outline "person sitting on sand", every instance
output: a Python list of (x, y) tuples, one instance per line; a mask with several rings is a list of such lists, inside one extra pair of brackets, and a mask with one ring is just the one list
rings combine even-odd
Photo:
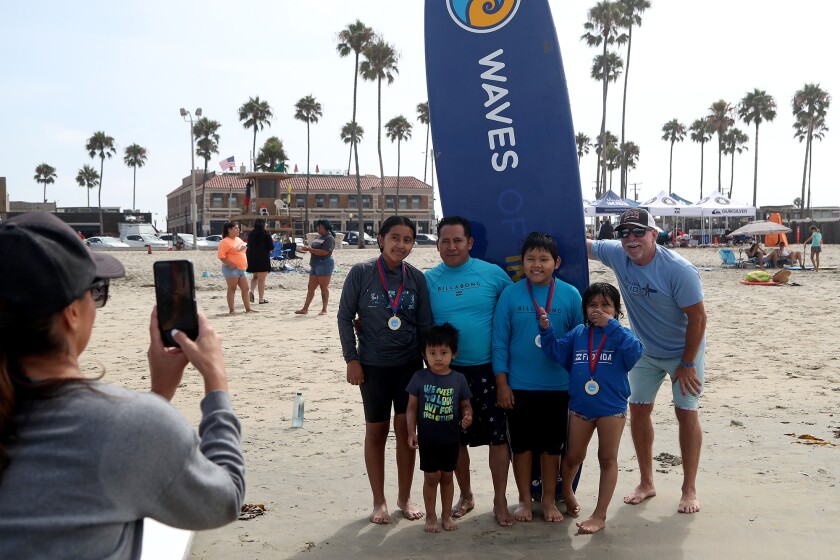
[(444, 530), (451, 531), (458, 529), (458, 525), (453, 520), (452, 504), (454, 493), (453, 475), (459, 456), (461, 430), (469, 427), (472, 422), (471, 393), (465, 376), (449, 367), (458, 350), (458, 331), (450, 323), (428, 328), (423, 334), (424, 355), (428, 368), (416, 371), (406, 389), (409, 396), (406, 419), (408, 428), (410, 447), (420, 450), (420, 468), (424, 473), (424, 487), (423, 491), (426, 513), (425, 532), (438, 533), (436, 510), (437, 489), (439, 484), (441, 497), (441, 523)]
[(799, 266), (804, 269), (804, 263), (802, 259), (802, 253), (798, 251), (789, 251), (784, 241), (779, 241), (779, 257), (778, 261), (779, 266), (783, 266), (787, 265), (794, 266), (796, 262), (799, 262)]

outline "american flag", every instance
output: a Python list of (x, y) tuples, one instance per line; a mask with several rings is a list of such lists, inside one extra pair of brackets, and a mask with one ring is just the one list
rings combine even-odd
[(233, 170), (235, 166), (235, 160), (234, 156), (232, 156), (227, 158), (220, 161), (219, 164), (223, 171), (228, 170)]

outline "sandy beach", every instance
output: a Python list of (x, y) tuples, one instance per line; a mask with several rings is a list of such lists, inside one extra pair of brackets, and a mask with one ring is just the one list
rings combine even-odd
[[(346, 383), (335, 318), (342, 283), (353, 263), (379, 254), (375, 249), (337, 251), (328, 316), (294, 314), (304, 301), (308, 276), (295, 271), (269, 275), (266, 305), (255, 305), (256, 313), (246, 315), (237, 299), (238, 313), (229, 317), (216, 252), (113, 252), (126, 266), (126, 278), (112, 283), (112, 300), (99, 312), (89, 349), (82, 358), (85, 371), (109, 382), (138, 390), (148, 390), (147, 361), (149, 317), (154, 300), (152, 264), (157, 259), (190, 258), (195, 265), (198, 303), (222, 337), (234, 406), (241, 420), (247, 471), (247, 502), (266, 504), (266, 515), (195, 535), (191, 559), (287, 558), (525, 558), (544, 553), (563, 558), (609, 559), (790, 558), (805, 553), (816, 559), (840, 557), (836, 528), (840, 515), (840, 350), (835, 336), (840, 327), (840, 275), (837, 271), (793, 272), (790, 279), (801, 286), (757, 287), (738, 284), (747, 271), (721, 268), (717, 248), (677, 250), (701, 269), (708, 315), (706, 389), (700, 405), (704, 442), (697, 487), (703, 510), (695, 515), (677, 514), (682, 467), (656, 462), (657, 496), (637, 506), (623, 505), (621, 497), (636, 485), (639, 475), (628, 427), (620, 448), (620, 475), (605, 531), (593, 536), (578, 536), (573, 521), (549, 525), (540, 519), (500, 529), (491, 512), (492, 491), (485, 447), (472, 451), (472, 477), (477, 507), (461, 520), (459, 532), (425, 535), (422, 521), (407, 522), (396, 511), (396, 480), (392, 434), (386, 459), (386, 491), (393, 520), (390, 526), (374, 526), (366, 520), (372, 505), (362, 454), (364, 424), (360, 392)], [(654, 456), (680, 454), (670, 396), (661, 389), (654, 414), (656, 433)], [(172, 404), (197, 426), (203, 387), (199, 374), (190, 369)], [(594, 507), (598, 480), (596, 441), (592, 442), (577, 495), (585, 515)], [(424, 271), (440, 262), (435, 247), (416, 247), (407, 261)], [(301, 390), (307, 400), (304, 428), (291, 429), (292, 399)], [(612, 271), (590, 260), (590, 279), (615, 282)], [(822, 255), (823, 266), (838, 266), (840, 247), (826, 246)], [(413, 498), (422, 504), (422, 473), (416, 471)], [(831, 445), (805, 444), (802, 435), (818, 437)], [(507, 495), (513, 505), (517, 496), (511, 472)], [(318, 293), (312, 309), (319, 310)]]

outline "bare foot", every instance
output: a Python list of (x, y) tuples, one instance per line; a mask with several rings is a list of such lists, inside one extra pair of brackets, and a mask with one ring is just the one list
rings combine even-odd
[(579, 534), (593, 534), (605, 528), (605, 519), (598, 518), (593, 515), (585, 521), (576, 523)]
[(509, 527), (513, 525), (515, 521), (513, 517), (510, 513), (507, 506), (506, 502), (494, 506), (494, 515), (497, 523), (502, 527)]
[(414, 503), (410, 501), (403, 505), (398, 503), (398, 507), (402, 510), (403, 515), (406, 519), (411, 521), (420, 519), (425, 515)]
[(378, 506), (375, 506), (373, 511), (369, 518), (372, 523), (379, 524), (390, 524), (390, 517), (386, 502)]
[(475, 504), (474, 502), (474, 498), (472, 497), (467, 498), (462, 496), (455, 505), (452, 509), (452, 517), (456, 518), (460, 518), (474, 509)]
[(427, 516), (426, 521), (424, 527), (424, 531), (428, 533), (439, 533), (440, 529), (437, 525), (437, 520), (436, 516), (432, 515), (431, 516)]
[(319, 312), (319, 315), (326, 315), (327, 313), (327, 311), (325, 310), (323, 310)]
[(301, 310), (296, 310), (294, 313), (296, 314), (303, 315), (308, 313), (308, 310), (304, 309), (299, 309)]
[(562, 515), (556, 506), (555, 502), (552, 498), (550, 501), (542, 501), (543, 517), (546, 522), (560, 522), (564, 520)]
[(678, 508), (678, 513), (695, 513), (700, 511), (700, 506), (699, 501), (696, 496), (696, 493), (692, 492), (688, 493), (683, 493)]
[(459, 527), (457, 523), (453, 521), (452, 517), (442, 517), (442, 526), (445, 531), (453, 531), (458, 530)]
[(246, 313), (256, 313), (257, 311), (253, 309), (249, 308), (247, 310), (246, 308)]
[(579, 504), (573, 496), (564, 499), (564, 503), (566, 504), (566, 514), (572, 517), (577, 517), (579, 514), (581, 508), (580, 508)]
[(529, 499), (527, 502), (520, 502), (516, 508), (515, 507), (514, 516), (515, 520), (518, 521), (530, 522), (532, 519), (532, 503)]
[(624, 503), (631, 505), (636, 505), (647, 499), (655, 496), (656, 494), (655, 488), (651, 485), (651, 486), (640, 484), (629, 494), (624, 497)]

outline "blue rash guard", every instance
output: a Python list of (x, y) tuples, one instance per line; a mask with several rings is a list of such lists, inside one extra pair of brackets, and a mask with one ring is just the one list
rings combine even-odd
[[(524, 280), (506, 288), (497, 304), (493, 325), (493, 371), (497, 374), (506, 372), (509, 388), (519, 390), (567, 390), (569, 379), (567, 371), (559, 364), (547, 358), (534, 342), (539, 333), (539, 323), (532, 299)], [(549, 314), (549, 318), (557, 333), (564, 334), (583, 321), (581, 296), (574, 287), (555, 278), (555, 289)], [(533, 295), (539, 306), (545, 307), (550, 286), (532, 286)]]
[(476, 259), (471, 258), (460, 267), (450, 267), (443, 263), (425, 272), (431, 305), (434, 324), (438, 325), (448, 322), (459, 330), (459, 345), (457, 357), (451, 361), (453, 366), (471, 366), (491, 363), (491, 342), (494, 313), (498, 299), (506, 287), (512, 284), (510, 277), (497, 265)]
[[(559, 363), (569, 372), (569, 408), (579, 414), (591, 418), (615, 415), (626, 411), (630, 390), (628, 374), (642, 354), (643, 346), (630, 330), (621, 326), (617, 320), (611, 318), (605, 328), (593, 326), (578, 325), (560, 338), (556, 338), (552, 323), (546, 331), (540, 329), (542, 350), (547, 357)], [(592, 354), (596, 353), (602, 341), (606, 338), (599, 354), (594, 376), (590, 374), (590, 329), (594, 329), (592, 340)], [(585, 392), (584, 387), (591, 377), (599, 384), (598, 394), (590, 395)]]

